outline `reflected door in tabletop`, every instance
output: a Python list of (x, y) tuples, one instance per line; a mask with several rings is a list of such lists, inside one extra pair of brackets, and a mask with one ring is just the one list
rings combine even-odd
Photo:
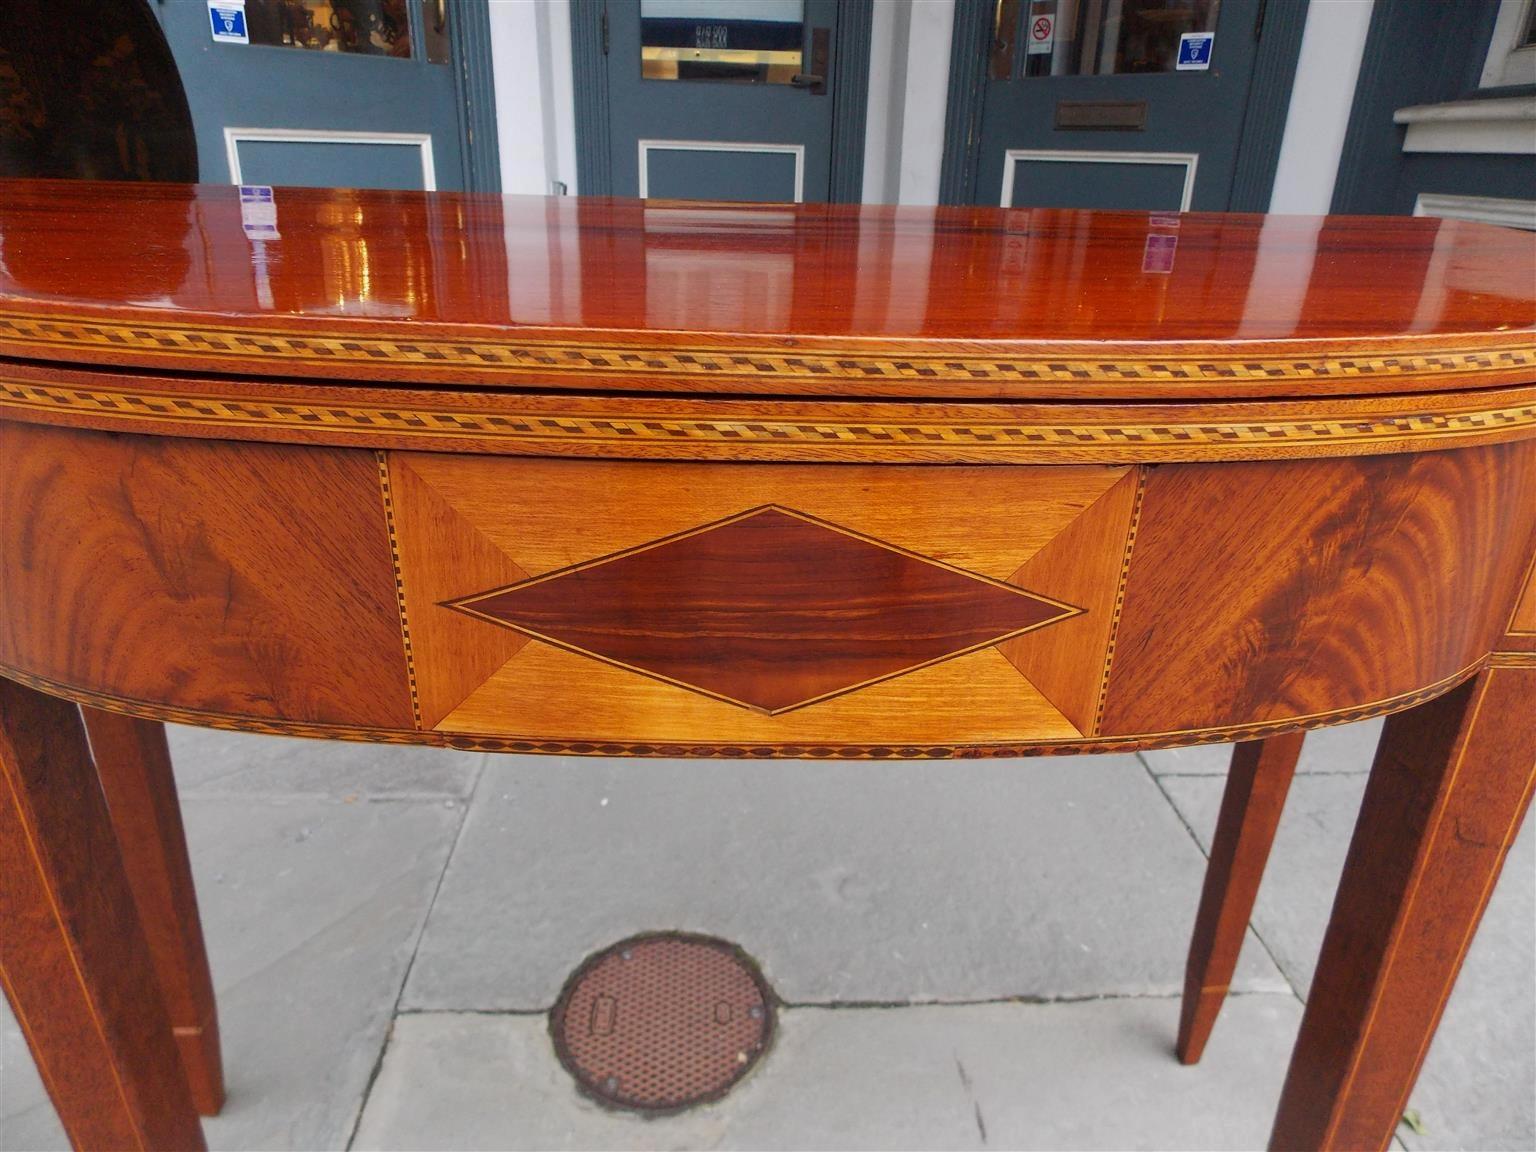
[(487, 5), (430, 0), (248, 0), (224, 13), (216, 6), (181, 1), (155, 6), (181, 72), (196, 127), (203, 181), (255, 184), (457, 190), (466, 186), (460, 121), (466, 110), (455, 85), (455, 55), (465, 37), (455, 36), (452, 21), (487, 22)]
[[(1256, 55), (1262, 0), (997, 0), (988, 13), (993, 27), (979, 42), (987, 60), (974, 193), (975, 203), (1005, 206), (1167, 210), (1222, 210), (1227, 209)], [(957, 20), (971, 6), (960, 5)]]
[(835, 87), (839, 76), (833, 50), (837, 21), (846, 17), (835, 0), (611, 0), (590, 18), (601, 21), (605, 54), (598, 65), (606, 74), (608, 132), (593, 145), (607, 150), (611, 176), (611, 193), (651, 198), (786, 202), (829, 200)]

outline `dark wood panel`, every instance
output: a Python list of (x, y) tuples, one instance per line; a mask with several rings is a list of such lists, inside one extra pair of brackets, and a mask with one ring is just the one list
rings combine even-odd
[(82, 433), (0, 422), (0, 605), (0, 663), (72, 684), (128, 697), (251, 716), (410, 727), (411, 715), (397, 605), (376, 462), (372, 453)]
[(459, 601), (455, 607), (554, 644), (767, 714), (784, 712), (978, 649), (1080, 613), (1081, 608), (1051, 601), (1019, 588), (952, 568), (790, 509), (768, 506), (624, 552)]
[(1102, 734), (1259, 721), (1341, 708), (1443, 679), (1483, 658), (1496, 645), (1508, 620), (1536, 535), (1536, 445), (1515, 445), (1356, 460), (1168, 466), (1149, 475), (1107, 697)]

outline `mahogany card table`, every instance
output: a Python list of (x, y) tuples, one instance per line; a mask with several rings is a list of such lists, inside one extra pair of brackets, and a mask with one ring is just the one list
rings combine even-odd
[(1536, 237), (1443, 220), (671, 203), (280, 189), (271, 198), (226, 187), (21, 182), (0, 188), (0, 976), (67, 1131), (80, 1148), (193, 1148), (222, 1091), (213, 1004), (161, 723), (495, 751), (619, 756), (909, 759), (1102, 752), (1240, 740), (1194, 944), (1182, 1055), (1193, 1060), (1220, 1002), (1302, 730), (1388, 713), (1272, 1132), (1275, 1148), (1386, 1148), (1536, 777)]

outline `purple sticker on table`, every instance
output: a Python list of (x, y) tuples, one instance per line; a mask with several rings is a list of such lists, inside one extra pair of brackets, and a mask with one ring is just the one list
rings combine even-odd
[(1178, 240), (1176, 235), (1154, 233), (1148, 235), (1145, 243), (1142, 267), (1143, 272), (1154, 273), (1170, 273), (1173, 269)]

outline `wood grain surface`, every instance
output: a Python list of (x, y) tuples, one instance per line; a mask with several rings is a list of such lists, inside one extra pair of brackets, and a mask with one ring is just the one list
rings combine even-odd
[[(344, 734), (434, 731), (446, 736), (534, 744), (976, 749), (990, 754), (1073, 740), (1167, 742), (1250, 735), (1365, 714), (1471, 674), (1494, 646), (1521, 651), (1521, 636), (1504, 636), (1536, 547), (1536, 442), (1363, 459), (1119, 467), (911, 467), (589, 461), (387, 452), (123, 436), (0, 422), (0, 516), (1, 668), (98, 699), (160, 705), (171, 715)], [(959, 590), (1006, 584), (1061, 610), (1049, 623), (1021, 620), (934, 648), (853, 676), (838, 671), (919, 589), (910, 578), (932, 572)], [(764, 540), (737, 554), (705, 623), (673, 620), (709, 568), (694, 555), (649, 591), (620, 580), (603, 605), (584, 581), (622, 569), (598, 563), (628, 550), (655, 560), (657, 543), (770, 506), (806, 519), (793, 547)], [(750, 617), (780, 600), (793, 617), (759, 630), (757, 657), (742, 656), (750, 630), (719, 615), (727, 590)], [(465, 615), (473, 601), (564, 591), (542, 607)], [(718, 626), (718, 651), (689, 642), (667, 656), (655, 650), (662, 633), (693, 634)], [(848, 549), (891, 561), (866, 589)], [(551, 614), (610, 636), (601, 643), (554, 627)], [(783, 600), (791, 584), (823, 600)], [(902, 624), (903, 644), (929, 634)]]
[(0, 605), (0, 662), (84, 687), (245, 715), (410, 727), (412, 722), (376, 462), (369, 453), (78, 433), (0, 421)]
[(203, 1139), (172, 1037), (172, 1032), (76, 707), (0, 678), (0, 924), (5, 934), (0, 952), (0, 982), (37, 1062), (39, 1072), (70, 1141), (80, 1149), (202, 1149)]
[(1536, 785), (1536, 669), (1535, 665), (1520, 668), (1494, 667), (1438, 699), (1388, 719), (1369, 780), (1279, 1106), (1271, 1144), (1274, 1149), (1384, 1149), (1389, 1146), (1460, 966)]
[(1148, 479), (1106, 700), (1103, 733), (1147, 730), (1151, 725), (1201, 727), (1305, 713), (1365, 694), (1387, 695), (1449, 675), (1493, 650), (1503, 632), (1536, 541), (1536, 452), (1530, 444), (1456, 452), (1286, 464), (1186, 465), (1155, 469)]
[(620, 553), (455, 601), (453, 608), (565, 649), (771, 715), (812, 704), (1060, 622), (1084, 610), (999, 581), (988, 580), (778, 505), (766, 505)]
[[(1012, 579), (1024, 565), (1129, 474), (1124, 468), (990, 469), (699, 465), (505, 460), (395, 453), (388, 457), (408, 623), (419, 691), (432, 715), (457, 691), (458, 699), (436, 725), (442, 731), (560, 736), (576, 724), (590, 738), (619, 739), (627, 727), (649, 739), (825, 742), (856, 731), (861, 739), (912, 742), (927, 723), (951, 739), (996, 737), (1019, 724), (1060, 737), (1081, 734), (1041, 692), (989, 646), (1009, 634), (1079, 612), (1077, 599), (1112, 605), (1128, 524), (1123, 520), (1105, 538), (1101, 562), (1055, 573), (1049, 593)], [(532, 643), (511, 645), (496, 668), (487, 653), (458, 661), (459, 646), (476, 634), (447, 618), (474, 611), (473, 628), (491, 636), (508, 632), (489, 604), (504, 584), (554, 595), (539, 611), (604, 619), (605, 638), (556, 635), (549, 621), (519, 620)], [(1031, 613), (959, 642), (928, 620), (891, 630), (890, 615), (918, 603), (929, 617), (940, 602), (923, 591), (960, 598), (970, 588)], [(796, 539), (742, 539), (729, 557), (708, 557), (696, 547), (716, 535), (699, 531), (724, 520), (749, 528), (765, 505), (790, 509)], [(1059, 665), (1062, 677), (1099, 682), (1108, 626), (1080, 634)], [(669, 574), (649, 573), (650, 587), (609, 586), (604, 603), (580, 586), (562, 593), (562, 586), (659, 558)], [(717, 604), (693, 603), (697, 626), (684, 627), (671, 617), (713, 579)], [(914, 650), (909, 660), (843, 673), (872, 659), (878, 643)], [(782, 614), (771, 627), (724, 603), (733, 596)], [(979, 508), (974, 495), (983, 483), (1000, 499), (994, 512)], [(789, 695), (758, 698), (740, 677)], [(780, 709), (804, 701), (800, 684), (821, 701), (792, 713)], [(953, 653), (953, 661), (873, 683)], [(560, 690), (572, 675), (584, 684), (578, 698)], [(718, 651), (693, 638), (713, 630)], [(624, 552), (633, 555), (610, 566), (594, 563)], [(675, 665), (679, 650), (694, 665), (686, 672)], [(476, 683), (464, 670), (489, 668)], [(667, 558), (666, 541), (687, 553)]]
[[(140, 722), (93, 718), (109, 813), (73, 709), (35, 690), (127, 715), (282, 733), (550, 754), (834, 757), (1006, 756), (1271, 737), (1239, 755), (1192, 955), (1183, 1054), (1197, 1056), (1233, 960), (1302, 728), (1394, 711), (1372, 775), (1275, 1129), (1275, 1147), (1385, 1147), (1529, 793), (1536, 744), (1536, 236), (1454, 221), (813, 206), (736, 206), (279, 189), (278, 238), (252, 246), (229, 187), (9, 182), (0, 209), (0, 676), (0, 921), (28, 945), (0, 953), (0, 971), (70, 1134), (80, 1146), (193, 1147), (201, 1141), (161, 1000), (164, 984), (204, 1106), (216, 1096), (216, 1033), (159, 733)], [(1143, 266), (1151, 234), (1174, 255), (1171, 269)], [(158, 917), (147, 946), (134, 919), (134, 900)]]
[[(1481, 225), (1436, 219), (1306, 218), (950, 208), (809, 205), (737, 206), (281, 188), (276, 197), (279, 239), (265, 242), (258, 276), (234, 188), (15, 181), (0, 204), (8, 255), (0, 279), (0, 354), (24, 358), (286, 376), (651, 393), (1102, 399), (1288, 397), (1467, 388), (1529, 382), (1536, 360), (1530, 269), (1536, 261), (1536, 237)], [(1174, 240), (1172, 269), (1145, 268), (1146, 241), (1154, 232)]]
[[(1083, 610), (1073, 617), (999, 644), (998, 650), (1084, 733), (1097, 733), (1114, 638), (1133, 546), (1146, 470), (1137, 468), (1128, 472), (1010, 576), (1009, 581), (1050, 596), (1064, 593)], [(1105, 653), (1102, 666), (1076, 657), (1083, 651)], [(1118, 549), (1120, 564), (1112, 563)]]
[(1511, 635), (1536, 636), (1536, 558), (1533, 558), (1532, 568), (1527, 575), (1525, 586), (1513, 616), (1508, 630)]
[(87, 707), (81, 709), (93, 760), (170, 1023), (194, 1104), (202, 1115), (216, 1115), (222, 1109), (225, 1093), (216, 1006), (180, 809), (164, 726), (156, 722)]

